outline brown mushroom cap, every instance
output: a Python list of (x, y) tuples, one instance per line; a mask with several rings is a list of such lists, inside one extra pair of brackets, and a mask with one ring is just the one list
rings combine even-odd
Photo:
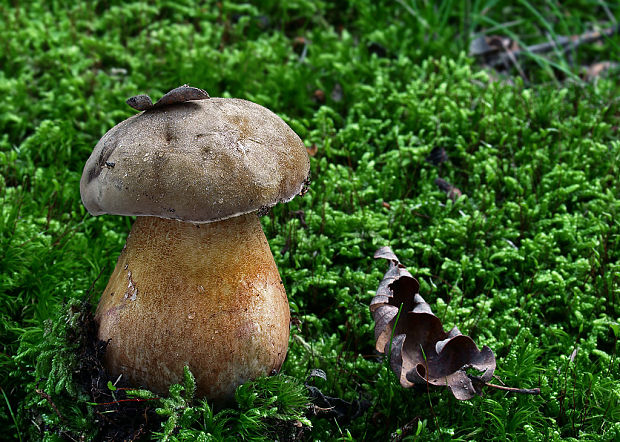
[(97, 144), (85, 166), (80, 184), (82, 200), (90, 214), (147, 215), (198, 223), (216, 221), (270, 207), (280, 202), (288, 202), (302, 191), (308, 179), (309, 163), (307, 152), (303, 142), (281, 118), (262, 106), (242, 99), (211, 98), (149, 109), (122, 122), (106, 133)]

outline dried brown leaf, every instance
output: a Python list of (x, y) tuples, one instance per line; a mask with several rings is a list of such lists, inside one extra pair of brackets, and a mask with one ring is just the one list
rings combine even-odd
[(325, 103), (326, 99), (326, 95), (324, 91), (321, 89), (317, 89), (313, 92), (312, 97), (312, 99), (320, 104)]
[(151, 98), (145, 94), (139, 94), (141, 95), (133, 96), (126, 100), (126, 103), (133, 108), (141, 111), (146, 110), (152, 107), (153, 105)]
[(183, 85), (172, 90), (167, 93), (154, 104), (153, 107), (157, 107), (189, 101), (206, 99), (210, 98), (207, 92), (199, 88), (191, 87), (187, 85)]
[(602, 62), (594, 63), (586, 68), (585, 75), (585, 79), (588, 81), (593, 81), (602, 76), (618, 68), (620, 64), (609, 61), (604, 61)]
[[(455, 327), (446, 333), (439, 318), (433, 314), (430, 306), (419, 294), (419, 283), (407, 270), (389, 247), (381, 247), (373, 257), (389, 260), (389, 268), (385, 274), (369, 306), (375, 322), (376, 351), (390, 356), (390, 364), (403, 387), (408, 388), (416, 384), (428, 384), (448, 387), (455, 397), (460, 400), (470, 399), (481, 392), (482, 387), (492, 378), (496, 365), (494, 354), (488, 346), (479, 349), (471, 338), (464, 335)], [(481, 376), (472, 376), (465, 371), (471, 368), (481, 372)]]
[(307, 151), (309, 156), (313, 157), (316, 156), (316, 155), (318, 151), (318, 147), (316, 143), (314, 143), (309, 147), (307, 147)]
[(163, 106), (195, 100), (200, 100), (210, 98), (207, 92), (199, 88), (191, 87), (187, 85), (183, 85), (172, 90), (167, 93), (154, 104), (149, 96), (145, 94), (134, 96), (127, 99), (126, 103), (134, 109), (142, 111)]

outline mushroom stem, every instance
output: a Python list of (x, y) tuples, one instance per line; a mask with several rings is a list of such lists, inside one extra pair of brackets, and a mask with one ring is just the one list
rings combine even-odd
[(217, 222), (196, 224), (154, 217), (138, 217), (133, 227), (96, 311), (100, 340), (109, 341), (104, 362), (113, 376), (124, 374), (133, 384), (145, 386), (159, 393), (166, 393), (169, 385), (182, 381), (183, 367), (187, 364), (197, 379), (197, 394), (219, 402), (231, 399), (236, 387), (249, 379), (277, 372), (284, 360), (288, 344), (290, 316), (286, 294), (256, 212)]

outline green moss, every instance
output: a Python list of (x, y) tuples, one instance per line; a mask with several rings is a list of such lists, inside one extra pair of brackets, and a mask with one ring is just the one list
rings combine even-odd
[[(236, 440), (275, 440), (295, 436), (304, 425), (312, 426), (304, 414), (308, 399), (305, 387), (295, 378), (280, 375), (260, 378), (240, 386), (235, 393), (237, 407), (223, 410), (216, 413), (206, 400), (194, 401), (194, 394), (196, 386), (194, 377), (186, 366), (183, 385), (174, 385), (170, 387), (169, 397), (157, 398), (156, 413), (164, 417), (161, 432), (153, 432), (163, 440), (179, 441)], [(128, 391), (128, 396), (148, 400), (156, 398), (154, 394), (146, 390)]]
[[(302, 419), (302, 381), (314, 367), (327, 372), (321, 391), (348, 401), (369, 400), (371, 409), (351, 421), (311, 418), (311, 438), (384, 439), (394, 434), (427, 440), (503, 438), (525, 440), (576, 438), (611, 440), (620, 436), (620, 405), (617, 322), (620, 315), (620, 203), (617, 80), (610, 75), (587, 85), (579, 79), (581, 65), (620, 58), (618, 35), (565, 54), (551, 53), (547, 64), (531, 54), (520, 62), (526, 78), (513, 71), (501, 76), (464, 55), (472, 36), (506, 20), (489, 34), (513, 35), (524, 44), (544, 43), (549, 36), (575, 34), (604, 25), (609, 13), (620, 19), (616, 4), (586, 1), (504, 4), (500, 2), (389, 2), (209, 2), (197, 7), (193, 2), (31, 2), (28, 7), (0, 2), (0, 93), (4, 98), (0, 117), (0, 371), (3, 396), (0, 423), (10, 437), (40, 437), (30, 418), (35, 411), (50, 439), (60, 434), (57, 413), (35, 387), (48, 394), (78, 434), (94, 435), (94, 409), (73, 380), (74, 342), (66, 342), (67, 328), (76, 319), (73, 299), (97, 301), (131, 225), (130, 218), (89, 216), (81, 206), (78, 185), (82, 167), (97, 140), (109, 128), (134, 113), (123, 101), (139, 92), (155, 97), (184, 82), (207, 89), (212, 96), (235, 96), (257, 101), (281, 115), (317, 153), (311, 160), (313, 182), (307, 195), (272, 211), (262, 221), (288, 293), (295, 322), (283, 376), (249, 385), (236, 408), (216, 412), (179, 390), (157, 406), (170, 427), (152, 426), (160, 437), (225, 437), (231, 429), (252, 437), (274, 418)], [(367, 306), (386, 268), (371, 258), (374, 250), (389, 244), (422, 285), (420, 291), (447, 328), (454, 325), (497, 353), (498, 375), (507, 385), (542, 388), (541, 397), (518, 397), (490, 391), (483, 397), (462, 404), (440, 391), (420, 392), (400, 389), (390, 369), (374, 355), (373, 327)], [(433, 183), (440, 176), (465, 194), (453, 202)], [(450, 160), (436, 167), (425, 160), (434, 148), (445, 148)], [(297, 392), (283, 402), (278, 399), (288, 388)]]

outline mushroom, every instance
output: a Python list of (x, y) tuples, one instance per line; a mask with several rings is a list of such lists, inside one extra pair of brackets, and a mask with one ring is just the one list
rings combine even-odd
[(95, 313), (99, 339), (108, 342), (104, 364), (113, 376), (124, 375), (133, 385), (140, 385), (164, 394), (169, 385), (181, 381), (184, 366), (188, 366), (196, 378), (198, 395), (220, 402), (232, 399), (236, 387), (250, 379), (278, 372), (285, 358), (288, 345), (290, 315), (286, 293), (258, 217), (277, 202), (287, 202), (305, 190), (308, 181), (309, 159), (303, 142), (284, 121), (266, 108), (246, 100), (210, 97), (200, 89), (183, 86), (170, 92), (154, 105), (146, 95), (129, 98), (128, 105), (144, 111), (116, 125), (101, 138), (87, 162), (80, 183), (82, 202), (91, 214), (136, 215), (136, 219)]

